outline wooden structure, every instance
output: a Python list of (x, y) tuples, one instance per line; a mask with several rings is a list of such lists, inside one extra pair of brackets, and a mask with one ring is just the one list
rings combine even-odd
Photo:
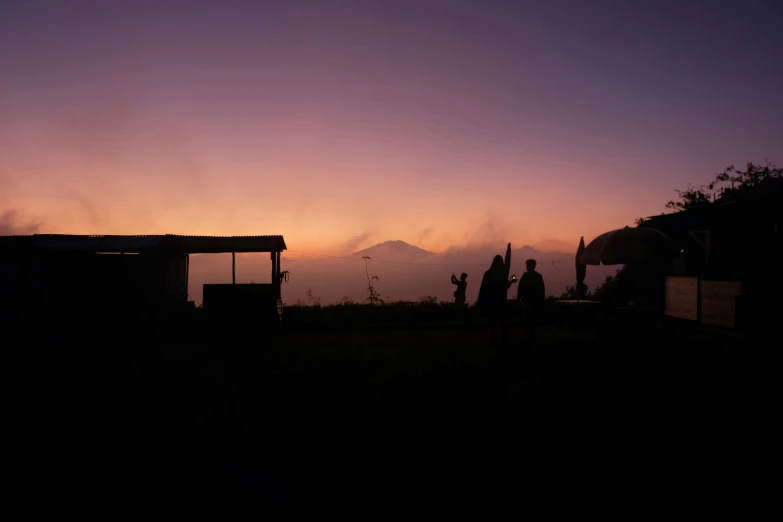
[(691, 297), (691, 301), (698, 300), (698, 320), (704, 323), (732, 327), (739, 326), (754, 329), (776, 324), (780, 317), (781, 272), (783, 268), (780, 227), (783, 220), (783, 207), (779, 204), (783, 193), (783, 180), (777, 180), (751, 195), (724, 197), (701, 208), (647, 218), (640, 226), (661, 230), (676, 240), (681, 249), (680, 254), (670, 268), (667, 275), (698, 280), (698, 294)]
[[(234, 286), (234, 291), (221, 291), (222, 298), (213, 299), (211, 305), (217, 309), (228, 307), (231, 296), (245, 296), (239, 299), (248, 305), (247, 295), (255, 295), (256, 301), (263, 301), (265, 309), (279, 310), (281, 295), (281, 252), (287, 248), (282, 236), (189, 236), (174, 235), (106, 236), (66, 235), (29, 235), (25, 236), (0, 236), (0, 312), (6, 321), (26, 321), (65, 314), (82, 317), (101, 318), (120, 315), (160, 317), (186, 308), (188, 300), (189, 266), (190, 254), (232, 253), (232, 281), (236, 283), (235, 268), (235, 253), (270, 253), (272, 264), (271, 283), (256, 285), (213, 285), (217, 287)], [(205, 297), (215, 295), (211, 285), (205, 285)], [(238, 287), (255, 287), (249, 292)]]
[(697, 321), (699, 317), (699, 306), (698, 297), (699, 283), (698, 278), (693, 277), (667, 276), (665, 282), (665, 297), (664, 314), (668, 316), (688, 320)]

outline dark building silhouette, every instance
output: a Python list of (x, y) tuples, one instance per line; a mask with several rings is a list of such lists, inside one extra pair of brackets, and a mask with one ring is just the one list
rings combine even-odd
[(742, 286), (735, 303), (730, 305), (735, 309), (737, 322), (748, 325), (758, 319), (767, 320), (780, 315), (779, 295), (781, 291), (781, 271), (783, 267), (780, 256), (781, 244), (780, 228), (783, 216), (783, 207), (780, 203), (783, 192), (783, 181), (773, 180), (762, 189), (740, 194), (731, 192), (712, 203), (694, 209), (647, 218), (640, 226), (654, 228), (668, 234), (680, 245), (682, 250), (669, 269), (667, 275), (694, 278), (698, 279), (699, 298), (697, 317), (702, 318), (705, 282), (732, 282)]
[(93, 320), (117, 317), (160, 318), (188, 308), (189, 254), (252, 252), (269, 252), (272, 260), (272, 279), (270, 284), (237, 285), (204, 285), (204, 309), (219, 312), (224, 310), (253, 308), (278, 311), (280, 304), (280, 253), (287, 248), (282, 236), (252, 236), (228, 237), (161, 235), (128, 236), (34, 235), (0, 237), (0, 309), (4, 322), (24, 325), (29, 328), (55, 317), (88, 317)]

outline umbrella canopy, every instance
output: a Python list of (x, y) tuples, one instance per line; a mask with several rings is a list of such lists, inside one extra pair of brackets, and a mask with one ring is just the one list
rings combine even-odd
[(582, 236), (576, 255), (576, 273), (577, 285), (583, 284), (586, 276), (586, 266), (584, 263), (580, 262), (580, 258), (583, 254), (585, 247), (584, 239)]
[(675, 246), (673, 240), (665, 234), (655, 229), (644, 227), (633, 228), (625, 227), (625, 228), (611, 231), (598, 236), (582, 250), (580, 245), (580, 251), (577, 255), (577, 264), (588, 265), (613, 265), (649, 261), (673, 256), (675, 252)]
[(586, 275), (586, 265), (580, 261), (580, 259), (585, 249), (584, 238), (582, 237), (575, 257), (576, 275), (577, 282), (575, 287), (577, 292), (577, 296), (580, 300), (585, 297), (587, 293), (587, 287), (584, 283)]

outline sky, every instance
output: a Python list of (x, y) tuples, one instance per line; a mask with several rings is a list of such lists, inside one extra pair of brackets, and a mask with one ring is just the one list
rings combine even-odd
[(575, 250), (578, 241), (664, 211), (676, 188), (707, 182), (727, 165), (769, 161), (783, 163), (783, 39), (781, 2), (584, 1), (296, 1), (51, 1), (3, 0), (0, 4), (0, 213), (7, 222), (3, 229), (51, 233), (252, 235), (283, 234), (291, 252), (345, 253), (385, 240), (404, 240), (435, 252), (481, 244), (532, 244), (544, 249)]

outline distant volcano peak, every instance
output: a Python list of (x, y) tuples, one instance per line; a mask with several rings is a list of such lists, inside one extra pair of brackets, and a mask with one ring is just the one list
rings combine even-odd
[(425, 258), (435, 254), (400, 240), (388, 240), (353, 253), (349, 257), (375, 256), (382, 257), (389, 260), (413, 260)]

